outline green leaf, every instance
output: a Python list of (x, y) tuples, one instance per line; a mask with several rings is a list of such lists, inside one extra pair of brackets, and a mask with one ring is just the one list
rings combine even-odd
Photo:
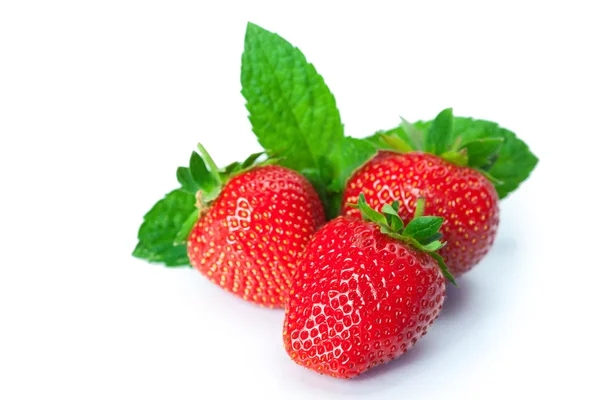
[[(393, 205), (388, 204), (384, 204), (382, 208), (382, 212), (385, 216), (388, 224), (393, 232), (397, 232), (403, 229), (404, 225), (402, 219), (399, 217), (397, 209), (395, 209)], [(397, 203), (397, 201), (394, 202)]]
[(338, 214), (331, 214), (331, 212), (335, 212), (335, 210), (339, 210), (342, 197), (340, 193), (336, 198), (333, 198), (327, 189), (326, 183), (321, 170), (314, 168), (310, 168), (299, 171), (303, 176), (307, 178), (319, 196), (320, 198), (327, 216), (329, 220)]
[[(389, 130), (384, 130), (376, 132), (375, 134), (369, 137), (362, 139), (372, 144), (377, 147), (376, 148), (384, 150), (395, 150), (394, 146), (387, 141), (385, 137), (397, 137), (403, 142), (409, 145), (414, 149), (422, 149), (415, 143), (414, 143), (411, 137), (406, 131), (403, 125)], [(418, 128), (412, 126), (416, 129)]]
[(441, 239), (443, 235), (442, 234), (441, 232), (436, 232), (435, 234), (425, 239), (420, 239), (419, 242), (424, 246), (428, 245), (428, 244), (437, 240)]
[(491, 137), (485, 138), (474, 139), (462, 145), (462, 150), (465, 150), (469, 166), (475, 168), (484, 168), (488, 167), (496, 160), (504, 142), (504, 138), (500, 137)]
[(177, 233), (174, 239), (174, 244), (185, 244), (193, 227), (199, 219), (199, 213), (197, 209), (196, 211), (191, 213), (181, 227), (181, 228)]
[[(385, 234), (395, 239), (412, 244), (411, 240), (414, 241), (414, 239), (408, 238), (396, 232), (392, 231), (390, 227), (386, 225), (380, 225), (380, 231)], [(415, 241), (415, 243), (417, 243), (418, 244), (419, 243)]]
[(522, 141), (512, 132), (501, 127), (498, 132), (504, 139), (504, 143), (496, 160), (488, 171), (489, 174), (503, 183), (496, 185), (496, 189), (500, 198), (504, 198), (513, 191), (517, 189), (520, 184), (528, 178), (530, 174), (538, 163), (538, 158), (531, 152), (526, 144)]
[(186, 246), (175, 244), (175, 239), (185, 222), (190, 218), (190, 214), (198, 212), (195, 206), (195, 199), (193, 195), (178, 189), (167, 194), (164, 198), (157, 202), (145, 216), (138, 233), (139, 242), (133, 252), (133, 256), (153, 262), (163, 263), (167, 266), (180, 266), (189, 265)]
[(329, 156), (333, 170), (333, 179), (328, 188), (330, 191), (339, 192), (344, 191), (347, 181), (355, 171), (375, 155), (377, 148), (372, 144), (363, 140), (349, 137), (344, 137), (341, 141), (337, 142)]
[[(326, 190), (330, 193), (324, 195), (330, 199), (329, 203), (324, 203), (326, 213), (329, 219), (333, 218), (338, 215), (341, 205), (341, 199), (348, 180), (356, 170), (374, 156), (377, 150), (373, 144), (362, 140), (349, 137), (345, 137), (333, 147), (329, 158), (333, 172), (331, 176), (331, 181)], [(310, 179), (316, 188), (322, 177)]]
[(437, 251), (438, 250), (443, 246), (441, 242), (438, 239), (427, 244), (422, 244), (423, 248), (428, 251), (431, 252)]
[(477, 139), (488, 138), (496, 138), (501, 136), (498, 132), (499, 127), (497, 123), (484, 120), (476, 120), (471, 118), (459, 117), (454, 117), (454, 131), (452, 140), (455, 140), (460, 137), (463, 144)]
[(438, 253), (432, 252), (428, 254), (437, 261), (440, 268), (444, 277), (449, 281), (455, 286), (458, 287), (458, 286), (452, 274), (450, 273), (448, 268), (443, 259)]
[(423, 151), (425, 147), (424, 138), (425, 140), (425, 135), (423, 131), (419, 129), (414, 125), (409, 122), (405, 119), (401, 117), (401, 128), (405, 131), (407, 136), (409, 137), (413, 147), (416, 150)]
[(197, 147), (203, 160), (207, 166), (210, 173), (211, 173), (213, 180), (219, 182), (219, 175), (218, 173), (219, 169), (208, 152), (201, 143), (197, 143)]
[(215, 174), (208, 169), (203, 159), (195, 152), (193, 152), (191, 157), (189, 170), (193, 179), (199, 187), (202, 193), (202, 201), (206, 203), (215, 199), (221, 191), (221, 183), (220, 178), (215, 177)]
[(424, 216), (416, 218), (409, 222), (405, 229), (403, 234), (406, 236), (412, 237), (418, 240), (428, 238), (436, 233), (440, 228), (443, 222), (443, 218), (435, 216)]
[(179, 167), (177, 170), (177, 180), (181, 185), (183, 190), (191, 194), (195, 195), (200, 188), (200, 187), (195, 181), (191, 174), (190, 169), (185, 167)]
[(257, 152), (259, 153), (254, 153), (249, 156), (242, 162), (234, 162), (219, 170), (220, 181), (224, 184), (233, 176), (242, 172), (250, 169), (256, 166), (260, 166), (269, 164), (273, 159), (268, 159), (264, 161), (257, 163), (258, 159), (262, 156), (266, 154), (265, 152)]
[(486, 171), (484, 169), (478, 168), (474, 168), (483, 175), (498, 189), (498, 186), (502, 185), (504, 183), (501, 180), (491, 175)]
[(313, 65), (307, 62), (301, 51), (276, 34), (270, 32), (252, 23), (248, 23), (246, 34), (241, 73), (242, 93), (247, 101), (246, 105), (253, 130), (264, 149), (270, 154), (277, 154), (281, 159), (280, 164), (300, 172), (307, 170), (319, 171), (311, 176), (316, 186), (326, 187), (331, 183), (333, 171), (329, 157), (336, 144), (343, 139), (343, 128), (334, 97)]
[(239, 172), (242, 168), (242, 164), (239, 162), (233, 162), (228, 165), (223, 169), (222, 169), (220, 174), (221, 176), (221, 181), (225, 180), (229, 177)]
[(405, 153), (410, 152), (414, 150), (408, 143), (396, 136), (386, 135), (382, 135), (381, 138), (384, 142), (386, 142), (389, 147), (394, 150), (401, 153)]
[(263, 155), (266, 153), (264, 152), (256, 152), (258, 153), (254, 153), (247, 157), (245, 161), (241, 164), (241, 168), (244, 169), (248, 168), (254, 165), (257, 160)]
[(371, 208), (367, 203), (364, 194), (360, 193), (358, 201), (358, 208), (362, 215), (364, 220), (370, 221), (383, 226), (387, 225), (387, 221), (384, 215)]
[(447, 161), (456, 165), (462, 166), (466, 166), (469, 163), (469, 159), (466, 150), (463, 150), (459, 151), (451, 151), (445, 152), (440, 155), (440, 157)]
[(396, 216), (398, 215), (396, 210), (393, 208), (391, 204), (384, 204), (382, 208), (382, 212), (385, 214), (396, 215)]
[(447, 151), (453, 138), (453, 121), (454, 121), (452, 108), (447, 108), (439, 113), (433, 121), (425, 137), (425, 151), (438, 155), (439, 155)]

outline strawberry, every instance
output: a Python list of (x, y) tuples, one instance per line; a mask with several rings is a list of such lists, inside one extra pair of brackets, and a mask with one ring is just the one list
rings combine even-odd
[[(448, 244), (439, 251), (454, 276), (459, 276), (477, 264), (491, 248), (498, 228), (499, 218), (498, 195), (493, 185), (483, 174), (472, 168), (457, 165), (431, 154), (416, 152), (401, 154), (388, 151), (380, 151), (377, 155), (358, 170), (348, 181), (343, 199), (344, 203), (356, 203), (360, 193), (364, 193), (369, 205), (380, 212), (385, 203), (398, 200), (400, 205), (399, 214), (402, 219), (408, 220), (414, 211), (417, 198), (424, 197), (429, 207), (426, 211), (444, 218), (444, 223), (441, 230)], [(360, 213), (346, 204), (342, 208), (342, 213), (356, 216)]]
[(406, 219), (412, 215), (417, 197), (424, 197), (429, 207), (426, 212), (445, 218), (442, 230), (448, 245), (439, 251), (454, 276), (459, 276), (473, 268), (490, 249), (494, 241), (499, 222), (499, 201), (517, 188), (529, 175), (538, 161), (525, 144), (510, 131), (500, 127), (493, 122), (453, 116), (452, 109), (445, 109), (433, 121), (411, 124), (404, 120), (400, 126), (389, 131), (380, 132), (364, 140), (375, 150), (364, 158), (363, 164), (355, 163), (354, 172), (346, 182), (342, 197), (342, 215), (358, 215), (358, 211), (344, 204), (356, 202), (360, 193), (364, 193), (368, 204), (376, 210), (381, 210), (384, 203), (396, 200), (400, 202), (399, 215)]
[(199, 216), (187, 238), (187, 250), (191, 265), (216, 284), (245, 300), (267, 307), (283, 307), (291, 282), (297, 259), (311, 236), (325, 221), (323, 208), (316, 192), (307, 179), (295, 171), (276, 165), (253, 165), (258, 155), (252, 155), (244, 164), (234, 163), (219, 174), (212, 159), (203, 148), (199, 146), (203, 160), (196, 155), (190, 163), (191, 176), (195, 167), (205, 175), (198, 176), (199, 188), (196, 193)]
[(296, 172), (279, 166), (270, 165), (252, 169), (235, 176), (224, 187), (218, 198), (208, 207), (201, 211), (202, 215), (192, 230), (188, 240), (188, 253), (191, 264), (213, 282), (242, 298), (266, 307), (283, 307), (298, 255), (304, 248), (309, 238), (324, 222), (324, 213), (317, 194), (307, 180)]
[(441, 311), (445, 293), (445, 275), (452, 280), (440, 256), (434, 252), (441, 247), (439, 230), (443, 218), (417, 216), (404, 228), (397, 212), (400, 203), (386, 204), (383, 210), (385, 216), (371, 209), (362, 194), (357, 205), (365, 220), (342, 215), (329, 222), (313, 236), (299, 260), (295, 278), (286, 308), (283, 336), (285, 349), (294, 362), (318, 372), (340, 378), (351, 378), (374, 366), (387, 362), (406, 352), (425, 334)]

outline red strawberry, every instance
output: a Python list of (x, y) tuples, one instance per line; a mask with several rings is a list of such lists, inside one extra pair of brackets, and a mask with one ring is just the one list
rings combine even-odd
[[(539, 161), (525, 143), (512, 132), (489, 121), (454, 116), (451, 108), (442, 111), (431, 121), (419, 121), (413, 125), (405, 120), (396, 128), (375, 134), (345, 153), (355, 156), (351, 161), (355, 171), (343, 189), (342, 214), (357, 216), (357, 212), (344, 204), (355, 202), (360, 193), (364, 192), (368, 203), (379, 211), (383, 203), (395, 200), (400, 202), (399, 214), (403, 218), (410, 218), (417, 198), (423, 196), (428, 204), (427, 213), (441, 216), (445, 219), (442, 231), (448, 244), (440, 252), (453, 275), (458, 276), (471, 269), (484, 257), (493, 244), (499, 222), (499, 212), (498, 201), (513, 192), (526, 179)], [(338, 182), (338, 192), (343, 181), (343, 177)], [(375, 149), (381, 150), (373, 157)]]
[[(426, 213), (434, 214), (445, 218), (441, 230), (448, 245), (440, 250), (453, 276), (458, 276), (467, 271), (477, 264), (490, 249), (495, 237), (499, 222), (498, 196), (493, 185), (484, 175), (472, 168), (457, 166), (434, 155), (418, 152), (402, 154), (386, 151), (382, 151), (363, 166), (349, 179), (343, 199), (344, 203), (356, 203), (360, 192), (364, 193), (369, 205), (379, 212), (384, 204), (396, 200), (400, 201), (399, 216), (407, 221), (414, 212), (417, 197), (424, 197), (428, 205)], [(360, 215), (358, 211), (344, 204), (342, 213), (348, 215)]]
[(243, 163), (235, 163), (220, 171), (204, 148), (199, 144), (201, 156), (193, 152), (189, 170), (181, 167), (177, 175), (185, 191), (196, 194), (199, 213), (182, 229), (183, 237), (187, 237), (187, 250), (190, 264), (215, 283), (244, 299), (266, 307), (283, 307), (291, 282), (297, 259), (311, 236), (325, 221), (324, 211), (318, 196), (308, 180), (296, 172), (280, 166), (254, 164), (259, 154), (252, 155)]
[(283, 307), (297, 258), (311, 236), (324, 222), (324, 212), (317, 194), (308, 181), (298, 173), (282, 167), (270, 165), (253, 169), (236, 176), (227, 183), (219, 196), (195, 225), (188, 240), (188, 253), (191, 264), (215, 283), (242, 298), (267, 307)]
[(283, 336), (286, 351), (295, 362), (318, 372), (341, 378), (351, 378), (372, 367), (395, 358), (408, 350), (425, 334), (441, 310), (445, 294), (444, 264), (440, 256), (432, 252), (441, 246), (438, 231), (443, 219), (436, 217), (415, 218), (404, 230), (396, 212), (387, 204), (385, 217), (368, 208), (362, 196), (358, 202), (362, 213), (378, 223), (342, 216), (329, 222), (313, 236), (300, 259), (286, 309)]

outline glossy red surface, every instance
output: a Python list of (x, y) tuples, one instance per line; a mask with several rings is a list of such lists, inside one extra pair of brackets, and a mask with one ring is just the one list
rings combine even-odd
[(381, 233), (375, 224), (350, 217), (338, 217), (324, 226), (311, 240), (299, 261), (286, 312), (283, 335), (286, 351), (295, 362), (318, 372), (341, 378), (351, 378), (378, 364), (384, 363), (406, 352), (425, 334), (441, 310), (445, 292), (445, 281), (437, 263), (429, 256)]

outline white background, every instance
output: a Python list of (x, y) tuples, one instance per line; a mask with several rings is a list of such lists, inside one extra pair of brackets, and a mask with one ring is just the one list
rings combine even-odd
[[(72, 1), (37, 2), (8, 0), (0, 4), (0, 399), (185, 399), (241, 397), (267, 399), (433, 399), (598, 398), (598, 286), (597, 223), (598, 150), (600, 94), (598, 54), (600, 31), (592, 2), (414, 2), (286, 2)], [(398, 124), (400, 114), (410, 120), (431, 118), (444, 107), (453, 106), (456, 114), (494, 120), (518, 133), (542, 160), (529, 181), (501, 204), (501, 226), (494, 248), (482, 263), (460, 281), (461, 289), (450, 288), (443, 315), (416, 348), (394, 362), (352, 381), (340, 381), (305, 370), (288, 359), (281, 342), (283, 311), (257, 308), (219, 290), (193, 269), (166, 269), (130, 257), (142, 217), (157, 199), (176, 186), (175, 167), (185, 164), (197, 141), (203, 142), (222, 166), (257, 149), (240, 93), (239, 72), (245, 25), (248, 20), (277, 32), (302, 49), (335, 93), (347, 133), (359, 137)]]

